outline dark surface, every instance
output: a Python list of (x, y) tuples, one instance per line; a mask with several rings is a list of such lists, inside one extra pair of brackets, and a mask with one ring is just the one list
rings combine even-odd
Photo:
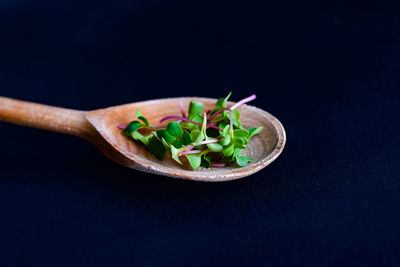
[(400, 28), (399, 9), (364, 1), (359, 3), (286, 1), (268, 5), (223, 3), (144, 1), (81, 2), (75, 1), (4, 1), (0, 3), (0, 95), (76, 109), (89, 110), (130, 102), (156, 98), (193, 95), (219, 98), (232, 89), (234, 101), (255, 93), (259, 96), (253, 104), (274, 114), (285, 126), (288, 137), (286, 149), (276, 162), (253, 176), (233, 182), (214, 184), (187, 182), (138, 172), (114, 164), (88, 143), (73, 137), (0, 123), (1, 152), (0, 157), (0, 266), (167, 266), (245, 265), (332, 265), (398, 265), (400, 225), (399, 125), (400, 103)]

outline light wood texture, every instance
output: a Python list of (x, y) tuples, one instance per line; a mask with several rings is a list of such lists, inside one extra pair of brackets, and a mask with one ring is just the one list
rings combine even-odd
[(68, 109), (33, 103), (24, 101), (16, 100), (10, 98), (0, 97), (0, 120), (25, 126), (54, 131), (86, 138), (91, 134), (93, 128), (88, 122), (86, 118), (86, 112), (82, 111)]
[[(151, 125), (159, 125), (160, 118), (169, 115), (180, 115), (179, 101), (183, 102), (185, 109), (191, 100), (203, 102), (207, 110), (215, 105), (216, 99), (191, 97), (163, 99), (140, 102), (87, 112), (67, 109), (43, 105), (0, 97), (0, 120), (31, 127), (60, 132), (77, 136), (84, 138), (91, 142), (112, 160), (122, 165), (139, 170), (172, 177), (191, 180), (212, 182), (233, 180), (250, 175), (262, 169), (276, 159), (283, 150), (286, 140), (284, 128), (278, 120), (270, 114), (253, 106), (244, 105), (239, 108), (242, 123), (246, 128), (264, 126), (263, 132), (252, 138), (244, 152), (244, 154), (255, 159), (245, 167), (230, 166), (222, 168), (213, 168), (207, 169), (201, 167), (194, 172), (186, 161), (183, 166), (178, 164), (167, 154), (165, 160), (161, 161), (154, 156), (140, 143), (129, 139), (117, 128), (117, 124), (126, 124), (135, 119), (136, 109), (140, 109), (143, 115), (148, 118)], [(227, 104), (232, 105), (232, 101)]]

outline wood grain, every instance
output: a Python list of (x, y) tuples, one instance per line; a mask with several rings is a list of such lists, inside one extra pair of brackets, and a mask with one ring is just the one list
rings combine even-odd
[(3, 121), (29, 127), (31, 127), (68, 134), (85, 138), (89, 138), (94, 130), (90, 123), (86, 120), (86, 111), (81, 111), (63, 108), (40, 104), (3, 97), (0, 97), (0, 121)]
[[(163, 117), (169, 115), (180, 115), (179, 105), (179, 101), (183, 102), (184, 107), (188, 107), (190, 100), (203, 102), (206, 110), (215, 106), (216, 99), (192, 97), (184, 97), (182, 98), (175, 98), (154, 100), (135, 103), (89, 112), (87, 118), (114, 149), (120, 151), (126, 158), (122, 164), (132, 168), (148, 172), (179, 178), (201, 181), (226, 181), (241, 178), (252, 174), (262, 169), (276, 159), (282, 151), (286, 141), (286, 137), (284, 129), (280, 122), (270, 114), (262, 110), (252, 106), (244, 105), (239, 108), (241, 115), (241, 122), (245, 128), (263, 126), (264, 128), (260, 134), (252, 138), (243, 154), (255, 159), (245, 167), (232, 166), (221, 168), (200, 168), (194, 171), (192, 170), (187, 162), (183, 166), (178, 164), (169, 155), (162, 161), (158, 160), (155, 156), (148, 152), (144, 146), (138, 142), (133, 141), (122, 135), (120, 131), (116, 126), (120, 123), (126, 124), (135, 119), (135, 115), (136, 109), (140, 109), (143, 115), (148, 118), (151, 125), (160, 125), (159, 120)], [(228, 102), (229, 106), (234, 103)]]
[[(107, 156), (114, 161), (122, 165), (139, 170), (171, 177), (198, 181), (217, 182), (238, 179), (252, 174), (262, 169), (275, 160), (283, 150), (286, 140), (286, 136), (283, 126), (274, 116), (262, 110), (252, 106), (244, 105), (239, 108), (242, 123), (245, 128), (264, 126), (263, 131), (249, 142), (244, 154), (255, 159), (245, 167), (230, 166), (222, 168), (199, 168), (193, 172), (187, 162), (180, 166), (168, 155), (162, 162), (153, 155), (140, 143), (132, 140), (123, 135), (117, 127), (118, 124), (126, 124), (135, 119), (135, 110), (140, 109), (143, 115), (148, 118), (151, 125), (159, 125), (160, 118), (169, 115), (180, 115), (179, 101), (183, 102), (184, 106), (188, 107), (190, 100), (198, 101), (204, 103), (206, 110), (215, 106), (216, 99), (192, 97), (161, 99), (134, 103), (87, 112), (56, 107), (0, 97), (0, 120), (25, 126), (64, 133), (81, 137), (91, 142)], [(232, 105), (232, 101), (227, 104)]]

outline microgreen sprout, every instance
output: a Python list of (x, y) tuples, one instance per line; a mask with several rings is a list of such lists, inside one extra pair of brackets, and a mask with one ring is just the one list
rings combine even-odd
[(244, 150), (252, 137), (256, 135), (262, 131), (263, 127), (245, 129), (240, 122), (240, 115), (238, 108), (242, 105), (256, 99), (256, 94), (243, 99), (229, 107), (227, 102), (231, 94), (230, 92), (225, 98), (219, 98), (214, 108), (203, 112), (204, 104), (199, 102), (190, 101), (187, 113), (185, 110), (182, 101), (179, 101), (179, 108), (181, 115), (169, 115), (160, 119), (160, 123), (171, 121), (164, 125), (151, 126), (147, 118), (143, 116), (139, 110), (135, 111), (137, 120), (132, 121), (127, 125), (121, 124), (117, 125), (123, 134), (143, 143), (153, 155), (154, 154), (158, 159), (163, 160), (168, 150), (173, 158), (178, 164), (183, 164), (181, 160), (185, 158), (194, 170), (201, 166), (208, 168), (212, 167), (217, 168), (225, 167), (236, 163), (240, 167), (245, 166), (254, 159), (242, 155)]

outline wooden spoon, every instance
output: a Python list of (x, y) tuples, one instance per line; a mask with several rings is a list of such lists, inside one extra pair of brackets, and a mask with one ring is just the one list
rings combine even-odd
[[(255, 159), (244, 167), (231, 166), (227, 167), (206, 169), (201, 167), (194, 172), (188, 164), (182, 166), (176, 163), (168, 154), (162, 162), (153, 155), (140, 143), (129, 139), (123, 135), (117, 125), (126, 124), (135, 119), (135, 110), (140, 109), (143, 115), (147, 117), (151, 125), (158, 125), (160, 118), (169, 115), (180, 115), (179, 102), (181, 100), (186, 108), (191, 100), (204, 103), (205, 109), (209, 109), (215, 106), (216, 99), (192, 97), (172, 98), (144, 101), (91, 111), (80, 111), (44, 105), (0, 97), (0, 120), (21, 125), (79, 136), (91, 142), (107, 156), (114, 161), (120, 164), (134, 169), (167, 176), (191, 180), (212, 182), (233, 180), (250, 175), (262, 169), (276, 159), (283, 150), (286, 140), (284, 128), (278, 120), (267, 112), (252, 106), (244, 105), (238, 108), (241, 114), (241, 122), (245, 128), (264, 126), (263, 131), (249, 142), (244, 154)], [(232, 105), (232, 101), (227, 104)]]

